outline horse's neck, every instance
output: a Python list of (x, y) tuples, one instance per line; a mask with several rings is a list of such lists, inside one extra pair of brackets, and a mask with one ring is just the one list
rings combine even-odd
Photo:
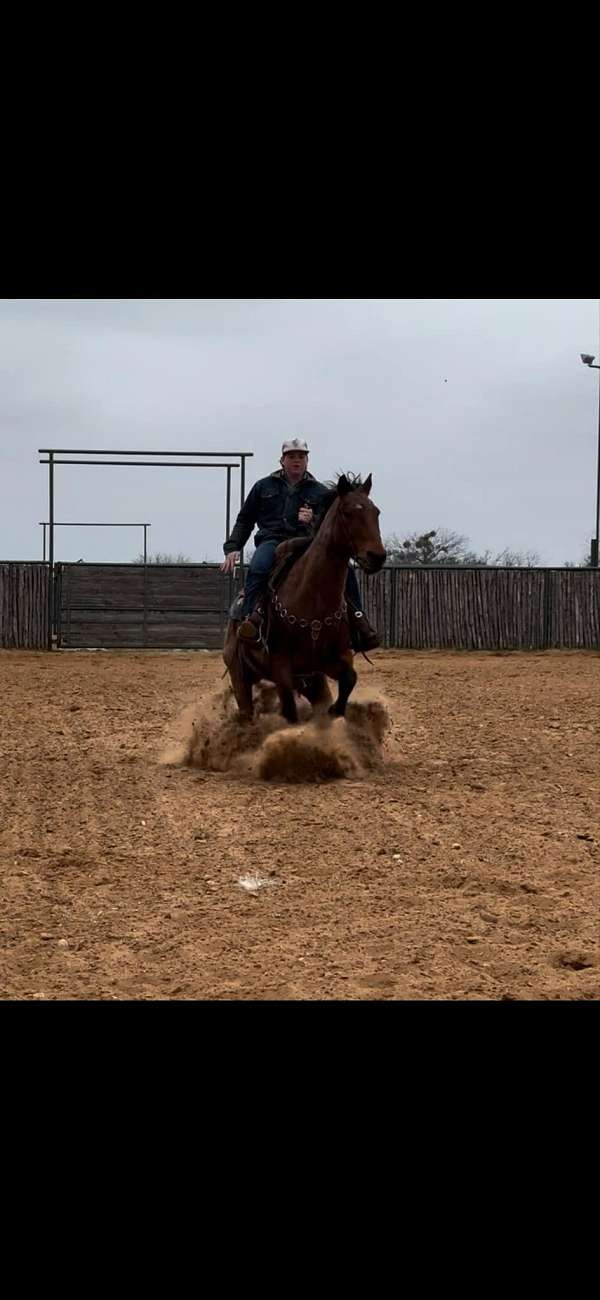
[(326, 519), (305, 555), (298, 560), (289, 579), (289, 595), (295, 590), (311, 591), (313, 598), (318, 598), (320, 603), (330, 604), (332, 599), (340, 604), (345, 587), (348, 564), (351, 554), (350, 546), (339, 541), (334, 517)]

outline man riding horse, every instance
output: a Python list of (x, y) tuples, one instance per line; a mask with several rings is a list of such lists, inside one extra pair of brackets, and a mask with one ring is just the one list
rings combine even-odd
[[(232, 572), (240, 557), (240, 553), (256, 525), (255, 549), (246, 578), (242, 615), (237, 634), (239, 639), (252, 642), (260, 639), (261, 613), (256, 609), (266, 590), (269, 574), (273, 566), (277, 548), (282, 542), (296, 538), (311, 539), (311, 529), (329, 489), (307, 471), (309, 448), (304, 440), (294, 439), (282, 444), (281, 469), (258, 481), (251, 490), (238, 516), (230, 536), (224, 543), (225, 560), (221, 567), (224, 573)], [(354, 568), (348, 567), (345, 596), (348, 605), (349, 625), (353, 649), (359, 651), (373, 650), (381, 644), (377, 635), (366, 619)]]

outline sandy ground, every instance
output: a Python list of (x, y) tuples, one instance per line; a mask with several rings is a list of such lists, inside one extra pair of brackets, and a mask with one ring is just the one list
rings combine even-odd
[(385, 697), (391, 721), (379, 770), (327, 783), (262, 781), (250, 770), (214, 772), (160, 762), (197, 716), (223, 686), (218, 654), (1, 652), (0, 657), (1, 887), (0, 910), (0, 998), (16, 999), (597, 999), (600, 995), (599, 945), (600, 931), (600, 654), (510, 655), (377, 652), (372, 667), (359, 660), (362, 693)]

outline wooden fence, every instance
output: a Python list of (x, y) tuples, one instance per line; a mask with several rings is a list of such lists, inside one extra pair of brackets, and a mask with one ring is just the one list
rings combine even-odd
[[(381, 634), (383, 646), (407, 649), (512, 650), (579, 649), (600, 650), (600, 570), (400, 568), (389, 567), (371, 579), (358, 572), (367, 614)], [(56, 565), (55, 590), (57, 644), (66, 648), (222, 648), (232, 584), (221, 575), (218, 565), (159, 566), (113, 565)], [(36, 563), (0, 563), (0, 648), (46, 649), (48, 642), (48, 565)]]
[(371, 579), (357, 571), (367, 615), (379, 631), (385, 646), (408, 649), (516, 650), (575, 649), (600, 649), (600, 570), (569, 569), (419, 568), (388, 567)]
[(0, 649), (46, 649), (48, 641), (48, 593), (49, 571), (48, 566), (42, 563), (26, 563), (0, 562)]

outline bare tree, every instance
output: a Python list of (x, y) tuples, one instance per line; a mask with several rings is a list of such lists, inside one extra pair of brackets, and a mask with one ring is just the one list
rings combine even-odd
[(541, 559), (538, 553), (534, 551), (530, 551), (522, 552), (506, 549), (499, 553), (492, 559), (487, 559), (487, 564), (494, 567), (521, 567), (528, 568), (541, 566)]
[[(191, 557), (180, 553), (176, 555), (169, 553), (156, 552), (147, 556), (146, 563), (154, 565), (182, 565), (192, 563)], [(144, 556), (142, 552), (132, 563), (139, 564), (144, 564)]]
[(566, 561), (564, 567), (569, 568), (592, 568), (591, 546), (586, 552), (581, 560), (577, 563), (570, 561)]
[(463, 564), (467, 540), (464, 536), (446, 529), (434, 529), (422, 534), (414, 532), (401, 541), (395, 533), (385, 543), (388, 554), (388, 562), (393, 565), (411, 566), (418, 565)]
[(444, 528), (438, 528), (422, 534), (415, 531), (402, 541), (394, 534), (385, 541), (389, 564), (399, 566), (504, 567), (537, 567), (542, 563), (537, 552), (522, 552), (506, 549), (494, 556), (489, 550), (481, 555), (470, 549), (469, 540), (466, 536)]

